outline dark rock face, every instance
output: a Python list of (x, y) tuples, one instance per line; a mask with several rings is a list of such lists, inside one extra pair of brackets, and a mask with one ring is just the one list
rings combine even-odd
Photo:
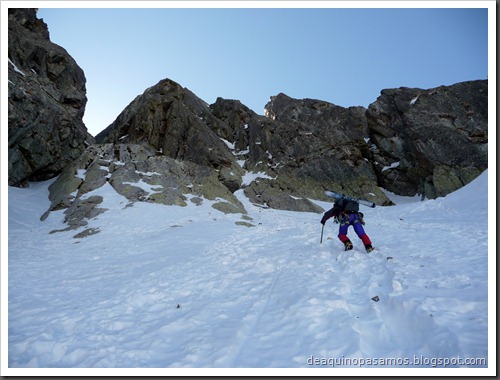
[(126, 107), (112, 124), (96, 136), (96, 143), (107, 143), (111, 141), (121, 141), (125, 143), (129, 141), (143, 141), (165, 154), (180, 159), (187, 157), (187, 147), (183, 147), (189, 138), (181, 139), (180, 130), (186, 129), (184, 125), (198, 117), (197, 113), (202, 112), (206, 107), (200, 102), (191, 110), (184, 106), (184, 99), (189, 96), (196, 97), (173, 81), (166, 79), (149, 88), (141, 95), (137, 97)]
[(330, 190), (366, 198), (379, 204), (390, 202), (377, 185), (377, 180), (370, 163), (365, 157), (369, 147), (365, 141), (368, 131), (364, 107), (343, 108), (327, 102), (311, 99), (296, 100), (279, 93), (266, 105), (267, 116), (283, 125), (282, 132), (275, 139), (274, 145), (279, 147), (278, 161), (287, 163), (280, 170), (282, 174), (299, 189), (306, 189), (310, 197), (322, 200), (324, 190)]
[(429, 198), (443, 196), (467, 184), (487, 168), (488, 154), (488, 85), (487, 81), (471, 81), (427, 90), (403, 88), (382, 91), (381, 96), (367, 109), (367, 120), (371, 138), (374, 167), (379, 179), (379, 185), (399, 195), (410, 195), (421, 194)]
[[(263, 177), (269, 177), (270, 166), (278, 161), (270, 161), (270, 136), (276, 128), (283, 128), (282, 124), (257, 115), (238, 101), (225, 101), (219, 98), (217, 102), (210, 107), (189, 91), (173, 81), (166, 79), (148, 89), (131, 103), (126, 108), (110, 126), (96, 136), (97, 143), (111, 143), (128, 142), (148, 146), (159, 154), (186, 162), (191, 162), (205, 167), (217, 174), (219, 180), (229, 191), (233, 192), (249, 184), (243, 183), (244, 171), (261, 172)], [(295, 194), (292, 188), (278, 184), (279, 194), (274, 194), (273, 190), (267, 191), (268, 197), (251, 197), (254, 203), (273, 205), (278, 208), (320, 212), (321, 210), (299, 193)], [(258, 181), (254, 181), (251, 186), (257, 186)]]
[(188, 90), (173, 81), (165, 79), (147, 90), (133, 101), (126, 108), (110, 126), (96, 136), (97, 143), (126, 142), (146, 144), (160, 153), (177, 160), (188, 161), (219, 171), (221, 180), (230, 190), (234, 191), (239, 188), (243, 171), (223, 141), (207, 125), (205, 120), (214, 122), (213, 118), (207, 105)]
[(176, 83), (166, 79), (147, 90), (127, 107), (112, 125), (96, 137), (97, 142), (145, 144), (159, 154), (183, 161), (192, 162), (216, 171), (219, 180), (231, 193), (241, 188), (251, 201), (264, 207), (301, 211), (322, 212), (309, 199), (330, 200), (323, 195), (326, 189), (368, 199), (380, 205), (392, 204), (380, 187), (402, 195), (420, 195), (432, 198), (448, 194), (469, 182), (487, 167), (487, 83), (483, 81), (468, 82), (431, 90), (409, 89), (383, 90), (380, 98), (367, 109), (360, 107), (343, 108), (324, 101), (312, 99), (292, 99), (284, 94), (274, 95), (266, 106), (266, 116), (259, 116), (238, 101), (219, 98), (210, 106)]
[[(323, 195), (328, 190), (365, 198), (380, 205), (392, 204), (380, 188), (402, 195), (420, 195), (430, 198), (443, 196), (467, 184), (488, 167), (488, 81), (470, 81), (428, 90), (405, 88), (383, 90), (380, 97), (366, 109), (362, 107), (340, 107), (324, 101), (312, 99), (294, 99), (282, 94), (273, 96), (265, 108), (266, 116), (260, 116), (238, 101), (219, 98), (210, 106), (189, 90), (168, 79), (162, 80), (132, 101), (111, 125), (93, 139), (87, 132), (82, 120), (86, 102), (84, 73), (64, 49), (50, 42), (47, 27), (33, 9), (9, 9), (9, 185), (21, 186), (29, 180), (44, 180), (61, 173), (50, 189), (51, 211), (65, 209), (69, 228), (81, 227), (105, 209), (100, 206), (103, 200), (94, 190), (110, 185), (130, 202), (144, 201), (183, 206), (189, 201), (199, 204), (204, 199), (214, 201), (213, 207), (223, 212), (246, 212), (234, 193), (242, 189), (251, 202), (264, 207), (299, 211), (324, 212), (309, 199), (331, 201)], [(91, 229), (83, 235), (96, 233)]]
[(8, 42), (9, 71), (8, 82), (8, 131), (9, 185), (22, 186), (31, 181), (50, 179), (60, 173), (67, 164), (77, 158), (88, 145), (94, 142), (93, 138), (87, 131), (82, 120), (87, 99), (84, 73), (68, 53), (61, 47), (51, 42), (46, 24), (36, 17), (36, 9), (9, 9)]
[(250, 172), (265, 172), (271, 179), (259, 179), (252, 182), (244, 189), (245, 193), (252, 202), (275, 208), (321, 212), (307, 198), (328, 200), (323, 194), (325, 190), (333, 190), (359, 196), (366, 196), (380, 204), (390, 202), (376, 185), (376, 177), (369, 163), (363, 158), (362, 151), (369, 149), (363, 137), (367, 135), (366, 120), (363, 107), (342, 108), (326, 102), (312, 99), (297, 100), (280, 93), (266, 105), (267, 117), (259, 116), (237, 101), (219, 99), (211, 107), (213, 115), (224, 122), (223, 126), (215, 129), (216, 133), (223, 136), (234, 145), (234, 155), (245, 162), (243, 167)]

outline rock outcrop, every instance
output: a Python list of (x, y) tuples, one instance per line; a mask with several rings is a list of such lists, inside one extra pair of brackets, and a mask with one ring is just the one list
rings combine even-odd
[(177, 160), (192, 162), (216, 170), (219, 174), (222, 183), (230, 190), (234, 191), (240, 187), (243, 172), (224, 142), (207, 126), (206, 121), (213, 119), (207, 104), (197, 97), (190, 91), (171, 80), (165, 79), (147, 90), (128, 105), (125, 109), (110, 126), (96, 136), (96, 142), (101, 143), (133, 143), (146, 145), (159, 153)]
[[(243, 179), (245, 172), (262, 173), (261, 178), (251, 182), (252, 189), (244, 190), (253, 202), (268, 207), (305, 211), (322, 212), (320, 208), (306, 198), (300, 187), (290, 187), (277, 176), (271, 165), (279, 161), (270, 160), (270, 150), (268, 136), (277, 128), (282, 130), (284, 126), (267, 118), (257, 115), (238, 101), (226, 101), (219, 98), (215, 105), (209, 106), (187, 89), (166, 78), (147, 90), (128, 105), (113, 123), (96, 137), (97, 143), (125, 143), (142, 144), (152, 149), (159, 154), (178, 160), (190, 162), (206, 167), (215, 172), (219, 180), (229, 191), (233, 192), (248, 185)], [(259, 189), (264, 184), (265, 190)]]
[[(104, 186), (110, 186), (124, 198), (123, 207), (131, 207), (136, 202), (149, 202), (167, 205), (186, 206), (188, 202), (199, 205), (206, 201), (211, 202), (213, 208), (224, 213), (246, 213), (244, 206), (220, 181), (216, 172), (207, 167), (188, 161), (180, 161), (164, 155), (159, 155), (152, 149), (136, 144), (95, 144), (86, 149), (80, 157), (67, 166), (58, 178), (49, 188), (50, 207), (40, 219), (45, 220), (51, 211), (65, 210), (65, 223), (69, 226), (64, 230), (69, 230), (87, 226), (88, 221), (106, 210), (102, 205), (103, 199), (98, 190)], [(88, 227), (86, 235), (97, 232)]]
[[(342, 107), (317, 99), (293, 99), (284, 94), (273, 95), (265, 108), (266, 116), (260, 116), (238, 101), (219, 98), (210, 106), (189, 90), (169, 79), (162, 80), (132, 101), (111, 125), (94, 138), (88, 134), (82, 120), (86, 102), (84, 73), (64, 49), (50, 42), (47, 27), (33, 9), (9, 9), (9, 185), (21, 186), (28, 180), (44, 180), (60, 174), (50, 188), (51, 206), (42, 219), (51, 211), (64, 209), (69, 229), (85, 227), (88, 221), (106, 210), (98, 190), (109, 185), (126, 199), (125, 208), (139, 201), (183, 206), (190, 202), (197, 204), (207, 201), (217, 210), (227, 213), (247, 213), (234, 193), (242, 189), (251, 202), (262, 207), (299, 211), (324, 212), (311, 199), (330, 201), (323, 192), (329, 190), (365, 198), (379, 205), (391, 205), (382, 188), (400, 195), (434, 198), (445, 195), (467, 184), (488, 167), (488, 83), (484, 80), (465, 82), (426, 90), (413, 88), (385, 89), (377, 100), (368, 107)], [(88, 227), (78, 236), (87, 236), (97, 232)]]
[(9, 185), (23, 186), (29, 181), (45, 180), (53, 177), (60, 173), (68, 163), (79, 157), (85, 147), (93, 143), (94, 139), (87, 131), (82, 120), (86, 103), (85, 77), (83, 72), (66, 50), (50, 41), (47, 26), (43, 21), (37, 18), (35, 9), (9, 9), (8, 14), (8, 136), (8, 161)]
[(267, 116), (282, 124), (285, 133), (276, 139), (280, 149), (277, 159), (288, 157), (287, 164), (280, 169), (282, 175), (297, 188), (307, 190), (308, 196), (317, 199), (322, 199), (324, 190), (331, 190), (359, 197), (364, 197), (379, 204), (385, 204), (389, 202), (385, 195), (379, 188), (371, 164), (364, 156), (369, 147), (365, 140), (368, 133), (364, 107), (344, 108), (324, 101), (312, 99), (292, 99), (280, 93), (265, 106)]
[(420, 194), (428, 198), (444, 196), (462, 187), (471, 181), (487, 168), (488, 162), (488, 81), (480, 80), (459, 83), (451, 86), (443, 86), (428, 90), (405, 88), (383, 90), (377, 101), (371, 104), (366, 113), (373, 154), (371, 158), (380, 186), (400, 195), (411, 195)]
[(377, 186), (377, 178), (369, 162), (364, 159), (362, 152), (369, 148), (364, 139), (368, 135), (364, 113), (365, 109), (361, 107), (343, 108), (323, 101), (310, 99), (297, 100), (280, 93), (266, 105), (267, 117), (259, 116), (237, 101), (219, 99), (211, 107), (214, 116), (225, 122), (225, 128), (217, 128), (216, 132), (231, 142), (235, 149), (235, 155), (245, 161), (245, 169), (256, 172), (263, 171), (272, 179), (258, 179), (245, 188), (245, 193), (253, 202), (262, 203), (274, 208), (313, 211), (308, 203), (307, 198), (328, 200), (323, 196), (326, 189), (366, 197), (380, 204), (386, 204), (390, 201)]
[(114, 123), (96, 137), (98, 144), (88, 147), (80, 157), (68, 166), (50, 188), (51, 206), (43, 218), (51, 211), (65, 209), (67, 229), (86, 228), (74, 237), (84, 237), (99, 232), (87, 226), (88, 221), (105, 211), (102, 197), (93, 192), (103, 186), (111, 186), (128, 201), (123, 207), (129, 207), (138, 201), (184, 206), (189, 202), (197, 204), (210, 200), (218, 211), (246, 214), (246, 210), (233, 193), (241, 188), (253, 204), (278, 209), (314, 212), (324, 212), (309, 199), (331, 200), (323, 195), (326, 189), (366, 198), (380, 205), (392, 204), (380, 187), (402, 195), (420, 195), (430, 198), (445, 195), (465, 185), (487, 168), (487, 81), (476, 81), (428, 90), (402, 88), (382, 91), (381, 96), (367, 109), (360, 107), (343, 108), (327, 102), (311, 99), (293, 99), (283, 94), (272, 97), (266, 108), (266, 116), (259, 116), (238, 101), (219, 98), (210, 107), (190, 91), (167, 79), (148, 89), (134, 100), (118, 117)]

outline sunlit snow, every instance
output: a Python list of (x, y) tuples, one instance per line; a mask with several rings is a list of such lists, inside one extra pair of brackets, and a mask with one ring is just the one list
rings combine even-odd
[[(8, 263), (9, 287), (8, 318), (8, 364), (10, 368), (42, 367), (239, 368), (293, 368), (310, 372), (319, 367), (333, 371), (345, 368), (355, 371), (361, 368), (404, 368), (463, 367), (461, 374), (471, 368), (488, 367), (488, 216), (487, 171), (469, 185), (441, 199), (420, 201), (413, 199), (390, 207), (362, 208), (366, 223), (365, 228), (376, 250), (367, 255), (353, 230), (348, 232), (356, 248), (346, 253), (336, 236), (338, 225), (328, 222), (320, 245), (321, 214), (262, 209), (251, 204), (240, 189), (236, 194), (247, 210), (253, 228), (238, 224), (241, 214), (224, 214), (211, 207), (212, 202), (184, 207), (137, 202), (132, 206), (108, 184), (95, 191), (105, 199), (101, 207), (109, 209), (88, 222), (99, 233), (83, 238), (73, 238), (82, 229), (51, 233), (65, 228), (63, 210), (52, 212), (43, 223), (38, 219), (49, 208), (48, 182), (32, 183), (29, 188), (9, 188)], [(327, 210), (332, 204), (315, 202)]]

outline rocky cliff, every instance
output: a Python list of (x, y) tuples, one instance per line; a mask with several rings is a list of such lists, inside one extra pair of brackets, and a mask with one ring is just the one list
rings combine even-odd
[(380, 186), (400, 195), (413, 195), (418, 194), (430, 198), (443, 196), (462, 187), (471, 181), (487, 168), (488, 162), (488, 81), (478, 80), (425, 90), (412, 88), (404, 88), (383, 90), (380, 97), (370, 105), (366, 113), (372, 152), (371, 159)]
[(217, 123), (207, 104), (197, 97), (191, 92), (173, 81), (165, 79), (147, 90), (128, 105), (125, 109), (110, 126), (96, 136), (96, 142), (101, 143), (127, 143), (142, 144), (152, 148), (159, 154), (167, 156), (180, 161), (189, 161), (209, 168), (218, 172), (220, 180), (229, 189), (233, 191), (239, 188), (243, 172), (223, 140), (207, 127), (207, 123)]
[[(96, 137), (98, 143), (124, 143), (145, 144), (160, 154), (179, 160), (194, 162), (217, 172), (219, 180), (232, 192), (242, 187), (252, 202), (274, 208), (307, 211), (318, 211), (307, 199), (323, 199), (324, 190), (329, 189), (367, 198), (382, 205), (391, 203), (380, 188), (385, 188), (397, 194), (432, 198), (445, 195), (466, 184), (487, 168), (487, 81), (473, 81), (428, 90), (404, 88), (383, 90), (380, 97), (366, 109), (362, 107), (343, 108), (324, 101), (312, 99), (293, 99), (283, 94), (274, 95), (265, 108), (267, 116), (259, 116), (238, 101), (219, 98), (213, 105), (207, 105), (188, 90), (166, 78), (140, 95), (119, 115), (114, 123)], [(246, 172), (263, 174), (259, 179), (246, 183), (242, 177)]]
[[(259, 116), (239, 101), (219, 98), (210, 106), (188, 90), (170, 79), (163, 79), (132, 101), (109, 127), (93, 138), (88, 135), (82, 121), (85, 104), (85, 78), (82, 71), (64, 49), (50, 42), (46, 24), (36, 18), (36, 11), (28, 10), (9, 10), (9, 184), (19, 186), (29, 180), (41, 180), (60, 175), (50, 188), (51, 206), (42, 219), (51, 211), (64, 209), (69, 229), (87, 225), (86, 220), (104, 211), (101, 198), (93, 192), (103, 186), (111, 186), (128, 200), (127, 208), (139, 200), (175, 206), (208, 201), (219, 211), (241, 213), (243, 219), (246, 211), (234, 193), (240, 190), (256, 205), (286, 210), (322, 212), (310, 199), (329, 200), (323, 193), (327, 189), (369, 199), (379, 205), (391, 205), (381, 187), (397, 194), (433, 198), (446, 195), (468, 183), (488, 167), (488, 82), (483, 80), (466, 82), (430, 89), (403, 88), (382, 90), (379, 98), (368, 107), (342, 107), (317, 99), (293, 99), (284, 94), (273, 95), (265, 108), (266, 116)], [(82, 236), (94, 233), (85, 229)]]
[(53, 177), (61, 172), (64, 167), (78, 157), (87, 146), (95, 141), (87, 131), (82, 120), (86, 103), (85, 77), (83, 72), (66, 50), (50, 41), (47, 26), (43, 21), (37, 18), (35, 9), (8, 9), (8, 19), (8, 155), (9, 185), (22, 186), (29, 181), (45, 180)]

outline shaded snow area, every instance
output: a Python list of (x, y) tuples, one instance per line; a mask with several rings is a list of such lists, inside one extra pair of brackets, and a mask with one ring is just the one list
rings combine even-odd
[[(34, 183), (28, 188), (9, 188), (8, 263), (8, 371), (29, 367), (64, 368), (157, 368), (160, 374), (187, 373), (182, 370), (203, 368), (201, 374), (224, 373), (226, 367), (234, 374), (273, 373), (271, 368), (279, 368), (278, 374), (324, 375), (359, 374), (429, 374), (436, 368), (447, 374), (492, 374), (495, 369), (494, 334), (488, 340), (488, 327), (494, 331), (494, 310), (492, 288), (488, 289), (488, 179), (487, 171), (469, 185), (441, 199), (419, 201), (413, 198), (390, 207), (362, 208), (375, 251), (368, 255), (352, 229), (348, 230), (355, 249), (346, 253), (337, 237), (338, 226), (330, 220), (325, 226), (322, 245), (320, 214), (263, 209), (250, 204), (241, 191), (235, 193), (247, 208), (253, 228), (236, 224), (242, 215), (221, 213), (211, 207), (211, 202), (183, 207), (138, 202), (126, 208), (128, 201), (106, 185), (91, 194), (103, 195), (106, 210), (88, 223), (101, 232), (84, 238), (73, 238), (80, 230), (50, 233), (65, 228), (63, 211), (52, 212), (45, 222), (38, 220), (48, 207), (48, 182)], [(331, 203), (315, 202), (327, 210)], [(494, 257), (490, 257), (490, 271), (494, 271)], [(68, 373), (75, 375), (86, 373), (81, 370)], [(251, 368), (238, 373), (234, 368)]]

